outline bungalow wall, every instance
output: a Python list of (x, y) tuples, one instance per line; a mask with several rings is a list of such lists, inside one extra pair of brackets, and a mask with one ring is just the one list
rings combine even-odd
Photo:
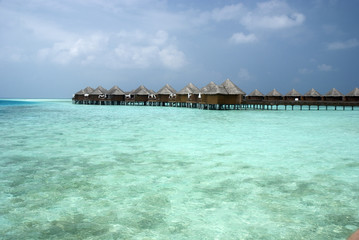
[(323, 100), (326, 101), (341, 101), (343, 100), (343, 96), (323, 96)]
[(83, 95), (75, 95), (73, 99), (78, 101), (82, 101), (85, 100), (85, 96)]
[(169, 102), (170, 98), (169, 100), (170, 95), (168, 94), (160, 94), (158, 95), (157, 96), (157, 100), (160, 102)]
[(282, 100), (283, 99), (282, 96), (265, 96), (265, 100), (274, 101)]
[(302, 96), (302, 99), (300, 100), (307, 101), (321, 101), (322, 99), (322, 97), (320, 96)]
[(135, 95), (134, 99), (136, 103), (137, 102), (147, 102), (148, 100), (148, 95)]
[(207, 95), (203, 94), (201, 94), (201, 98), (198, 97), (198, 103), (205, 104), (207, 103)]
[(176, 98), (177, 102), (186, 103), (188, 99), (188, 95), (186, 94), (177, 94), (177, 100)]
[(98, 101), (103, 99), (105, 98), (100, 98), (99, 96), (101, 95), (89, 95), (88, 100), (93, 101)]
[(253, 100), (260, 101), (264, 100), (264, 96), (248, 96), (247, 95), (246, 100)]
[(187, 102), (196, 103), (198, 103), (199, 99), (198, 98), (198, 94), (190, 94), (192, 95), (188, 98), (187, 96)]
[(204, 103), (209, 104), (224, 104), (223, 101), (225, 100), (221, 97), (224, 95), (205, 95), (205, 100), (206, 102)]
[(175, 96), (170, 97), (172, 96), (170, 96), (168, 101), (171, 102), (177, 102), (178, 100), (178, 96), (177, 95)]
[(350, 102), (359, 102), (359, 96), (346, 96), (344, 100)]
[(223, 104), (235, 105), (236, 104), (241, 104), (243, 100), (243, 96), (241, 95), (219, 95), (221, 96), (225, 99), (223, 99)]
[(109, 98), (111, 101), (125, 101), (125, 95), (110, 95)]
[(289, 101), (295, 101), (296, 99), (301, 100), (301, 96), (284, 96), (284, 100)]

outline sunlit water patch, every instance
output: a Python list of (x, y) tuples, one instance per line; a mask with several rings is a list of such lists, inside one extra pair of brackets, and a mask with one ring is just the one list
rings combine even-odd
[(36, 101), (29, 104), (0, 104), (0, 184), (0, 235), (2, 239), (344, 239), (359, 227), (359, 111), (306, 111), (262, 110), (234, 111), (210, 111), (193, 109), (131, 106), (100, 106), (74, 105), (69, 101)]

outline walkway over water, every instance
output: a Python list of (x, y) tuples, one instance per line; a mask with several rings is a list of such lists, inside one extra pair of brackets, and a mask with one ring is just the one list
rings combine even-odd
[(100, 100), (94, 101), (87, 100), (79, 101), (73, 100), (73, 104), (98, 105), (118, 105), (141, 106), (151, 106), (174, 107), (195, 108), (207, 110), (276, 110), (343, 110), (354, 110), (359, 109), (359, 102), (339, 101), (305, 101), (301, 100), (299, 101), (277, 100), (245, 100), (240, 104), (212, 104), (193, 102), (171, 102), (147, 101), (120, 101)]

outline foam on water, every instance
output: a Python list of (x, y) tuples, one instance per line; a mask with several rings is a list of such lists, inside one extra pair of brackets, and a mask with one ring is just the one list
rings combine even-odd
[(72, 105), (70, 101), (42, 101), (35, 104), (1, 104), (0, 109), (0, 229), (2, 239), (218, 239), (344, 239), (359, 227), (359, 111), (259, 111), (209, 111), (193, 109), (149, 107)]

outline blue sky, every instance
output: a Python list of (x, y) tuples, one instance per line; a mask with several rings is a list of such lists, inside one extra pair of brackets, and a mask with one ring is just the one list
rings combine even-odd
[(71, 98), (73, 93), (87, 86), (111, 88), (114, 84), (127, 91), (137, 88), (141, 84), (156, 91), (168, 83), (178, 90), (191, 82), (200, 88), (212, 81), (218, 84), (229, 78), (247, 93), (257, 88), (265, 94), (274, 88), (285, 94), (294, 88), (303, 94), (312, 87), (324, 94), (334, 87), (344, 94), (359, 86), (359, 16), (357, 12), (359, 1), (355, 0), (338, 1), (330, 0), (284, 1), (277, 0), (261, 1), (208, 0), (204, 1), (150, 0), (26, 0), (0, 0), (0, 97), (21, 98)]

